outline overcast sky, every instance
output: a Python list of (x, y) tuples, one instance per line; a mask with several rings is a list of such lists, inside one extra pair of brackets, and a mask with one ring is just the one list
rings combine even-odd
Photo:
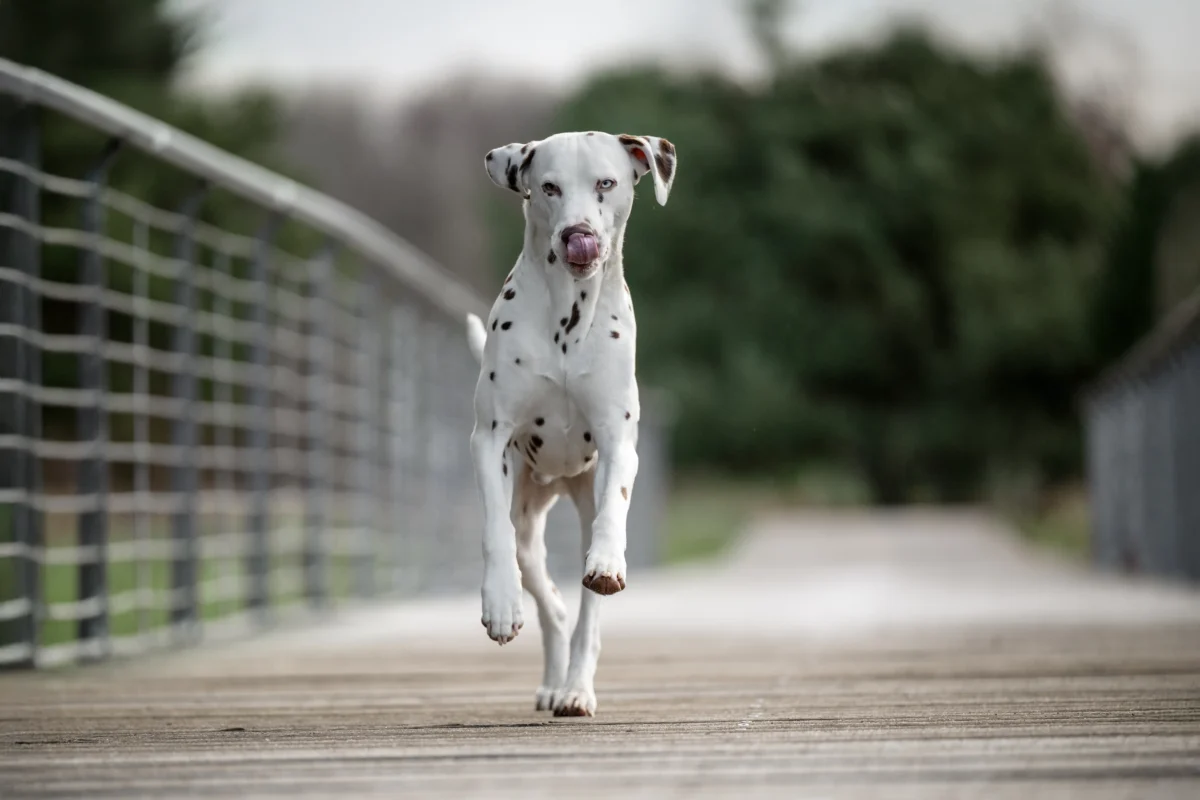
[[(213, 10), (217, 23), (210, 46), (196, 64), (191, 80), (202, 86), (223, 86), (251, 79), (291, 85), (319, 82), (351, 82), (390, 93), (405, 94), (447, 77), (476, 73), (565, 85), (595, 68), (633, 58), (654, 58), (670, 63), (715, 62), (742, 73), (755, 69), (753, 54), (740, 14), (742, 0), (175, 0), (181, 5)], [(1078, 81), (1102, 76), (1133, 83), (1144, 136), (1158, 138), (1185, 120), (1200, 121), (1200, 60), (1196, 38), (1200, 31), (1200, 0), (1077, 0), (1090, 19), (1123, 33), (1139, 52), (1133, 61), (1100, 33), (1072, 50), (1071, 75)], [(1054, 0), (801, 0), (786, 33), (791, 41), (813, 49), (873, 31), (897, 13), (919, 13), (946, 31), (980, 45), (1003, 45), (1047, 13)]]

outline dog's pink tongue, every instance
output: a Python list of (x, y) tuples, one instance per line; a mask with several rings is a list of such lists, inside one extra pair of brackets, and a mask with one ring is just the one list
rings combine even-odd
[(570, 263), (578, 265), (589, 264), (598, 258), (598, 246), (595, 236), (581, 233), (573, 233), (568, 237), (567, 248), (567, 259)]

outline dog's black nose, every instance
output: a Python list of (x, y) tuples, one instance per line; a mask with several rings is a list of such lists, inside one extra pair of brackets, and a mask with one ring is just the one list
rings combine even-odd
[(560, 237), (564, 245), (568, 243), (571, 236), (575, 234), (580, 234), (595, 237), (595, 232), (588, 224), (577, 224), (569, 227), (563, 230)]

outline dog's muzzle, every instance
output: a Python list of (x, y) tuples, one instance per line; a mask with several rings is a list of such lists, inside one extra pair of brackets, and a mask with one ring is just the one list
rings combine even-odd
[(561, 239), (566, 249), (566, 261), (573, 266), (585, 266), (591, 264), (599, 258), (599, 244), (594, 231), (590, 226), (580, 224), (568, 227), (561, 233)]

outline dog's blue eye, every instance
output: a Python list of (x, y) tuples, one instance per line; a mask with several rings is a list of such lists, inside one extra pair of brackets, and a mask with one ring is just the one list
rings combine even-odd
[(604, 179), (598, 182), (598, 186), (603, 190), (607, 190), (611, 189), (616, 185), (616, 181), (612, 179)]

